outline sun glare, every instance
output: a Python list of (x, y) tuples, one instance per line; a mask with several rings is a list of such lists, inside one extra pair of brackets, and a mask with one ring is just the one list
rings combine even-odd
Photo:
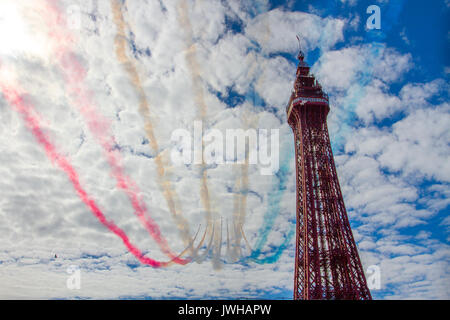
[(47, 53), (46, 44), (46, 40), (43, 31), (42, 17), (39, 17), (36, 10), (33, 10), (33, 4), (38, 3), (34, 1), (10, 0), (0, 0), (0, 56), (5, 56), (16, 57), (24, 55), (41, 56)]

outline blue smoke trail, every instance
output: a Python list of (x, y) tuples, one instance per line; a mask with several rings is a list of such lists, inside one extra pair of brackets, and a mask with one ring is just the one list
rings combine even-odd
[(280, 203), (285, 192), (288, 179), (291, 173), (291, 161), (294, 157), (295, 153), (291, 145), (289, 145), (290, 149), (288, 152), (282, 152), (282, 154), (286, 154), (281, 164), (280, 169), (275, 176), (278, 181), (273, 186), (268, 196), (268, 208), (263, 218), (263, 224), (258, 231), (258, 238), (256, 242), (256, 245), (251, 254), (248, 258), (255, 262), (260, 264), (276, 262), (281, 256), (281, 255), (288, 245), (295, 231), (295, 224), (291, 224), (291, 227), (282, 244), (277, 249), (273, 255), (266, 257), (262, 259), (258, 259), (262, 252), (261, 251), (266, 242), (280, 211)]
[[(277, 262), (288, 245), (295, 233), (296, 222), (292, 223), (290, 228), (282, 243), (273, 254), (263, 258), (258, 258), (262, 253), (262, 249), (266, 243), (269, 235), (272, 230), (276, 220), (280, 212), (280, 203), (286, 189), (288, 178), (292, 173), (291, 162), (295, 154), (294, 149), (290, 143), (288, 153), (283, 152), (280, 154), (285, 155), (281, 163), (280, 169), (275, 176), (277, 180), (273, 186), (268, 196), (268, 208), (263, 218), (264, 223), (257, 232), (258, 236), (256, 241), (256, 245), (248, 259), (259, 264), (269, 264)], [(323, 31), (319, 40), (319, 44), (325, 43), (326, 34)], [(330, 0), (328, 2), (327, 8), (332, 8), (337, 2)], [(320, 52), (323, 49), (319, 47)]]
[(350, 132), (351, 124), (356, 122), (356, 115), (355, 111), (357, 106), (361, 100), (366, 94), (366, 86), (372, 81), (374, 69), (376, 64), (380, 59), (385, 50), (386, 46), (383, 42), (387, 36), (387, 32), (393, 28), (403, 8), (404, 0), (398, 0), (394, 2), (390, 2), (382, 11), (381, 20), (381, 30), (367, 30), (364, 43), (370, 43), (369, 52), (369, 58), (365, 69), (362, 73), (356, 84), (351, 87), (341, 107), (346, 111), (344, 118), (339, 119), (341, 125), (331, 144), (338, 149), (342, 147), (345, 141), (346, 135)]
[[(282, 244), (278, 247), (273, 255), (260, 259), (257, 258), (261, 255), (261, 251), (266, 242), (280, 211), (280, 203), (286, 189), (286, 185), (291, 172), (291, 161), (294, 157), (294, 151), (290, 144), (289, 152), (279, 152), (283, 155), (286, 155), (281, 162), (280, 168), (275, 177), (276, 181), (268, 195), (268, 209), (263, 218), (264, 222), (257, 233), (258, 237), (255, 248), (249, 257), (245, 257), (240, 261), (243, 262), (249, 259), (259, 264), (272, 263), (276, 262), (288, 245), (292, 237), (295, 233), (295, 224), (292, 225)], [(269, 2), (266, 0), (260, 0), (255, 3), (256, 5), (255, 16), (263, 13), (269, 11)], [(250, 97), (255, 97), (259, 98), (257, 102), (262, 105), (259, 97), (253, 85), (251, 85), (246, 95), (247, 99)]]
[[(295, 224), (292, 225), (282, 244), (273, 255), (261, 259), (257, 258), (262, 254), (262, 249), (266, 242), (280, 211), (280, 205), (281, 199), (286, 189), (287, 178), (291, 173), (290, 163), (295, 154), (291, 148), (283, 160), (279, 171), (276, 176), (277, 180), (268, 196), (268, 209), (264, 217), (264, 222), (258, 232), (259, 236), (256, 242), (256, 245), (249, 258), (253, 261), (260, 264), (271, 263), (276, 262), (287, 247), (292, 237), (295, 233)], [(366, 33), (366, 41), (372, 42), (370, 49), (370, 55), (367, 66), (356, 85), (352, 87), (344, 101), (343, 105), (344, 109), (349, 111), (343, 121), (344, 125), (343, 130), (348, 129), (348, 124), (356, 119), (355, 111), (356, 107), (361, 99), (365, 96), (366, 91), (366, 87), (372, 79), (374, 68), (376, 63), (384, 52), (385, 46), (382, 42), (386, 37), (386, 33), (378, 31), (371, 31)], [(383, 30), (388, 31), (393, 27), (402, 9), (404, 0), (400, 0), (389, 4), (387, 11), (386, 19), (382, 20)], [(328, 10), (336, 7), (336, 1), (329, 0), (327, 5)], [(335, 143), (339, 143), (343, 139), (342, 135), (337, 135), (334, 140)], [(321, 43), (326, 34), (322, 33), (319, 43)]]

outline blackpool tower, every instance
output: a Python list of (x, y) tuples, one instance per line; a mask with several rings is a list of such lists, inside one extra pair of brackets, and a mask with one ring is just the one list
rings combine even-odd
[(300, 50), (298, 57), (299, 61), (294, 88), (287, 109), (287, 120), (293, 131), (295, 144), (296, 163), (296, 241), (294, 299), (337, 299), (370, 300), (371, 296), (365, 277), (348, 219), (337, 175), (332, 152), (326, 119), (330, 109), (328, 96), (322, 89), (304, 60), (304, 53)]

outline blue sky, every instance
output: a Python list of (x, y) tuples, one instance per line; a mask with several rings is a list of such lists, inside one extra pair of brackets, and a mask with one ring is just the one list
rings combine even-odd
[[(80, 182), (109, 219), (113, 220), (145, 254), (157, 260), (167, 259), (136, 218), (128, 197), (117, 185), (97, 138), (99, 133), (88, 126), (64, 77), (68, 65), (58, 62), (57, 50), (66, 49), (87, 73), (75, 86), (88, 95), (93, 108), (109, 124), (115, 152), (121, 155), (123, 170), (135, 183), (152, 218), (176, 252), (185, 248), (181, 230), (207, 232), (208, 238), (201, 247), (206, 259), (186, 265), (157, 269), (141, 264), (124, 246), (120, 239), (103, 227), (77, 195), (66, 174), (49, 160), (4, 92), (0, 97), (0, 152), (1, 156), (0, 209), (0, 298), (116, 298), (139, 299), (242, 298), (291, 299), (293, 286), (295, 193), (293, 137), (286, 120), (285, 108), (292, 88), (296, 70), (298, 47), (295, 35), (300, 33), (307, 61), (330, 98), (329, 131), (344, 199), (364, 268), (379, 266), (382, 286), (371, 290), (375, 299), (449, 299), (449, 249), (450, 111), (448, 100), (450, 1), (353, 0), (283, 1), (250, 0), (208, 1), (86, 1), (65, 0), (55, 1), (68, 22), (60, 21), (53, 28), (64, 36), (55, 42), (43, 18), (50, 13), (42, 0), (33, 2), (6, 0), (0, 6), (0, 51), (0, 86), (4, 88), (17, 85), (40, 118), (46, 133), (57, 150), (71, 161), (80, 178)], [(194, 165), (179, 166), (170, 162), (171, 134), (175, 129), (191, 130), (200, 116), (206, 129), (278, 129), (280, 140), (279, 169), (274, 175), (262, 176), (257, 165), (219, 165), (206, 167), (211, 213), (217, 226), (240, 215), (249, 245), (241, 238), (242, 255), (228, 253), (225, 226), (221, 240), (211, 241), (211, 252), (206, 251), (209, 238), (202, 186), (202, 169)], [(381, 30), (366, 30), (367, 7), (376, 3), (381, 9)], [(77, 265), (81, 272), (81, 290), (67, 289), (67, 267)], [(187, 219), (182, 227), (173, 220), (164, 188), (170, 182), (177, 212)], [(124, 19), (122, 36), (113, 5), (118, 3)], [(115, 40), (124, 36), (126, 64)], [(158, 149), (148, 139), (148, 123), (152, 125)], [(141, 114), (143, 98), (150, 110), (147, 118)], [(158, 159), (162, 159), (165, 175), (158, 175)]]

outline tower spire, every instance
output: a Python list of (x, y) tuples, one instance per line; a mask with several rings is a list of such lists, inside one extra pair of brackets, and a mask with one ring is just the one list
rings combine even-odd
[(297, 58), (301, 61), (303, 61), (305, 56), (303, 50), (302, 52), (301, 43), (301, 34), (297, 34), (296, 36), (298, 41), (298, 48), (299, 46), (298, 51), (299, 51), (298, 56)]

